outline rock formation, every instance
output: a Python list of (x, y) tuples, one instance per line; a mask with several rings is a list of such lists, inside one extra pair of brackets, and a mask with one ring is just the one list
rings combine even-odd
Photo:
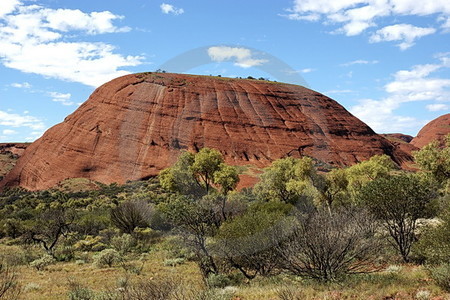
[(411, 142), (411, 144), (418, 148), (420, 148), (428, 144), (434, 140), (439, 140), (442, 144), (445, 136), (450, 133), (450, 114), (445, 114), (433, 120), (427, 124), (420, 130), (418, 134)]
[(67, 178), (81, 177), (106, 183), (123, 182), (156, 175), (160, 170), (173, 164), (182, 150), (196, 151), (203, 147), (217, 148), (230, 164), (264, 167), (280, 157), (308, 155), (333, 166), (347, 166), (369, 158), (376, 154), (389, 154), (399, 165), (411, 160), (410, 156), (379, 135), (333, 100), (317, 92), (300, 86), (264, 81), (175, 74), (141, 73), (118, 78), (98, 88), (83, 105), (61, 123), (48, 130), (43, 136), (28, 148), (15, 167), (0, 184), (4, 186), (18, 185), (31, 190), (48, 188)]

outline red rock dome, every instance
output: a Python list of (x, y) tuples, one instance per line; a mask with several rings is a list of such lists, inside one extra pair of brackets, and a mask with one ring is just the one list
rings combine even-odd
[(307, 155), (332, 165), (347, 166), (369, 158), (377, 154), (388, 154), (399, 164), (409, 161), (411, 157), (384, 138), (380, 136), (335, 101), (315, 91), (299, 86), (265, 81), (160, 73), (141, 73), (118, 78), (98, 88), (83, 105), (61, 123), (51, 128), (38, 140), (29, 146), (14, 168), (2, 182), (0, 186), (18, 185), (33, 190), (50, 188), (66, 178), (82, 177), (106, 183), (123, 182), (152, 176), (175, 162), (181, 150), (196, 151), (203, 147), (217, 148), (230, 164), (266, 166), (272, 161), (281, 157)]

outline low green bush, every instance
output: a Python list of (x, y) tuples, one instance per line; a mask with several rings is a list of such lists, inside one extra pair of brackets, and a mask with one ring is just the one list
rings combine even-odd
[(116, 250), (112, 249), (105, 249), (100, 252), (96, 254), (93, 256), (94, 264), (95, 266), (100, 268), (105, 267), (111, 267), (121, 261), (121, 255)]
[(30, 263), (30, 267), (31, 266), (37, 269), (35, 270), (41, 271), (46, 270), (48, 266), (53, 264), (56, 263), (56, 259), (53, 256), (46, 254), (40, 258), (35, 260)]
[(435, 282), (440, 287), (444, 290), (450, 292), (450, 263), (445, 263), (447, 264), (442, 264), (438, 266), (432, 267), (429, 268), (430, 275)]

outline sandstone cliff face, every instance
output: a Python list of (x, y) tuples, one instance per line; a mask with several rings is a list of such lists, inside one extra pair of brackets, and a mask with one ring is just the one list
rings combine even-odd
[(263, 168), (280, 157), (308, 155), (332, 165), (345, 166), (367, 159), (376, 154), (389, 154), (399, 165), (410, 160), (410, 156), (382, 137), (376, 134), (365, 124), (353, 116), (335, 101), (323, 95), (300, 86), (261, 81), (174, 74), (142, 73), (118, 78), (98, 88), (82, 106), (62, 123), (53, 127), (28, 148), (15, 167), (0, 185), (18, 185), (32, 190), (48, 188), (67, 178), (81, 177), (106, 183), (123, 182), (152, 176), (174, 163), (182, 150), (196, 151), (204, 147), (219, 149), (229, 164), (241, 165), (252, 164)]
[(435, 119), (424, 126), (419, 132), (417, 136), (411, 142), (411, 144), (418, 148), (420, 148), (426, 145), (435, 140), (439, 140), (442, 144), (445, 136), (450, 133), (450, 114), (445, 114)]

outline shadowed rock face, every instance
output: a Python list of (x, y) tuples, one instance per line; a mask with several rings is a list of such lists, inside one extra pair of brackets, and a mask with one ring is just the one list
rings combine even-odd
[(380, 135), (392, 141), (395, 141), (409, 143), (412, 141), (413, 137), (413, 136), (408, 135), (400, 133), (390, 133), (386, 134), (382, 134)]
[(450, 114), (445, 114), (435, 119), (424, 126), (419, 132), (417, 136), (411, 142), (411, 144), (418, 148), (421, 148), (426, 145), (435, 140), (439, 140), (443, 144), (445, 135), (450, 134)]
[(365, 124), (353, 116), (335, 101), (323, 95), (300, 86), (261, 81), (174, 74), (145, 73), (120, 77), (98, 88), (83, 105), (61, 123), (48, 130), (43, 136), (28, 148), (14, 169), (0, 185), (18, 185), (32, 190), (48, 188), (67, 178), (82, 177), (106, 183), (122, 182), (152, 176), (174, 163), (182, 150), (196, 151), (204, 147), (216, 148), (225, 156), (227, 163), (238, 165), (252, 164), (262, 168), (280, 157), (309, 155), (331, 165), (346, 166), (367, 159), (376, 154), (387, 154), (400, 164), (408, 162), (410, 157), (384, 138), (376, 134)]

